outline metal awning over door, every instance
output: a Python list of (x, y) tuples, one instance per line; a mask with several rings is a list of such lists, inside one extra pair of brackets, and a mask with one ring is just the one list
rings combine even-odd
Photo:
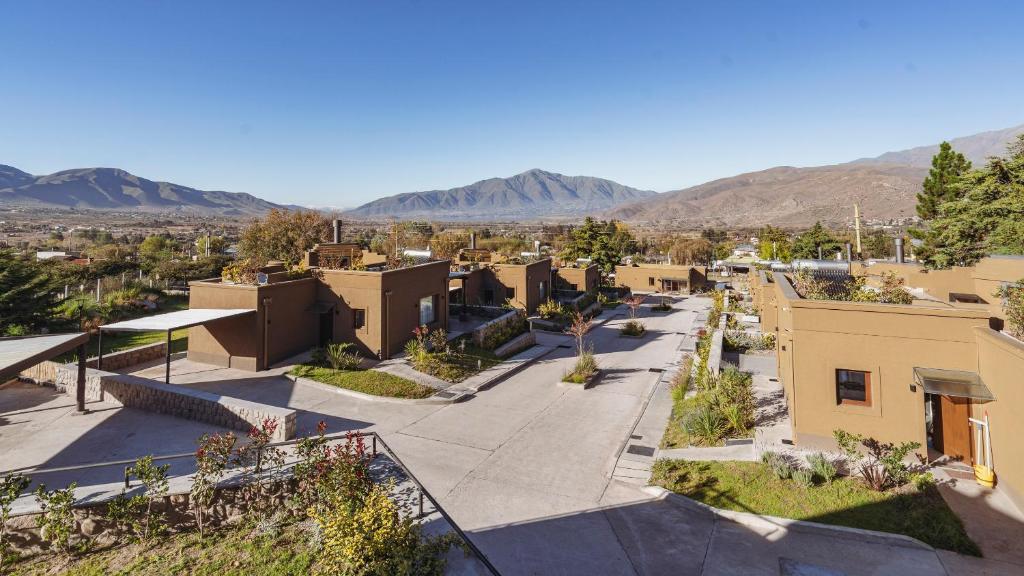
[(983, 382), (978, 374), (968, 371), (915, 367), (914, 372), (915, 383), (923, 387), (926, 393), (954, 397), (967, 398), (977, 401), (984, 402), (996, 400), (994, 396), (988, 387)]

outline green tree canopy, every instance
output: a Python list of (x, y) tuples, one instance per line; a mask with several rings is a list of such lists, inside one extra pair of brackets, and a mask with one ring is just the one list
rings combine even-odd
[(30, 257), (20, 257), (8, 250), (2, 250), (0, 254), (0, 335), (10, 335), (36, 331), (50, 324), (55, 306), (54, 294), (58, 288), (57, 280), (50, 272), (49, 267), (40, 264)]
[(278, 260), (294, 265), (301, 261), (306, 251), (311, 249), (318, 243), (330, 241), (332, 232), (331, 220), (320, 212), (300, 210), (294, 211), (273, 209), (261, 219), (255, 219), (242, 231), (239, 246), (239, 256), (263, 264), (271, 260)]
[(972, 171), (958, 178), (955, 184), (955, 199), (944, 202), (940, 205), (936, 218), (932, 220), (923, 247), (917, 253), (931, 267), (970, 266), (988, 254), (1024, 254), (1024, 134), (1009, 146), (1007, 157), (991, 158), (985, 168)]
[(799, 259), (817, 259), (820, 246), (823, 259), (829, 259), (838, 251), (842, 249), (842, 243), (827, 229), (819, 221), (814, 226), (798, 236), (793, 244), (791, 257)]
[(944, 141), (940, 145), (940, 151), (932, 158), (932, 166), (922, 185), (922, 191), (917, 194), (918, 203), (916, 208), (918, 216), (924, 220), (932, 220), (938, 216), (941, 204), (957, 199), (962, 192), (958, 184), (960, 177), (971, 170), (971, 163), (961, 153), (954, 151), (949, 143)]
[(792, 260), (792, 243), (788, 234), (780, 228), (776, 228), (770, 225), (767, 225), (758, 232), (758, 256), (764, 260), (779, 260), (784, 262), (788, 262)]
[(166, 236), (155, 235), (146, 237), (139, 246), (139, 254), (143, 269), (148, 272), (152, 270), (161, 262), (169, 260), (173, 257), (174, 250), (176, 246), (173, 240)]
[(610, 273), (623, 255), (630, 253), (636, 248), (636, 242), (631, 232), (623, 225), (615, 221), (598, 221), (591, 217), (587, 217), (582, 225), (572, 230), (566, 243), (560, 255), (560, 259), (569, 261), (581, 258), (589, 258), (605, 273)]

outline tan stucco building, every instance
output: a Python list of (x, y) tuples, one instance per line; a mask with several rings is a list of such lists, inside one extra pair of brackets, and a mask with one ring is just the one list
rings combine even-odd
[(530, 263), (518, 264), (503, 260), (497, 255), (483, 259), (463, 259), (460, 254), (460, 260), (455, 262), (449, 283), (453, 301), (470, 305), (501, 306), (507, 299), (513, 306), (533, 313), (541, 303), (551, 297), (552, 275), (551, 258), (544, 258)]
[[(798, 446), (833, 448), (832, 433), (836, 428), (863, 434), (888, 442), (918, 441), (931, 461), (944, 456), (967, 464), (986, 463), (989, 451), (1001, 487), (1020, 506), (1024, 506), (1024, 449), (1020, 440), (1024, 432), (1024, 343), (1001, 331), (1003, 312), (994, 291), (1002, 284), (1024, 278), (1024, 257), (990, 257), (973, 267), (930, 272), (915, 264), (880, 263), (867, 266), (854, 263), (852, 273), (867, 276), (869, 285), (878, 281), (883, 271), (897, 274), (916, 298), (910, 305), (803, 299), (796, 291), (788, 274), (759, 271), (750, 274), (754, 303), (761, 316), (763, 330), (777, 333), (778, 374), (783, 386)], [(987, 419), (990, 443), (986, 444), (983, 424)]]
[(676, 292), (687, 294), (704, 289), (707, 283), (706, 268), (701, 266), (677, 265), (669, 264), (633, 264), (615, 266), (615, 286), (626, 287), (635, 292)]
[(553, 268), (553, 280), (555, 289), (568, 290), (576, 290), (586, 292), (595, 292), (599, 287), (601, 276), (599, 267), (592, 264), (588, 266), (560, 266)]
[(188, 356), (195, 361), (250, 370), (261, 370), (311, 348), (329, 342), (353, 342), (365, 354), (385, 359), (401, 351), (417, 326), (426, 324), (430, 329), (448, 328), (448, 289), (449, 261), (444, 260), (390, 269), (382, 264), (370, 265), (366, 270), (318, 268), (313, 277), (291, 279), (284, 273), (270, 271), (265, 285), (232, 284), (219, 280), (192, 282), (190, 286), (190, 308), (245, 308), (257, 310), (257, 314), (190, 329)]

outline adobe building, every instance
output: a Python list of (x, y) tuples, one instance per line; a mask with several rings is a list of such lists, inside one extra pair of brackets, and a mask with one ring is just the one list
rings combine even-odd
[(776, 332), (778, 373), (784, 388), (797, 446), (834, 449), (833, 430), (842, 429), (889, 442), (918, 441), (929, 461), (948, 460), (991, 466), (996, 472), (998, 484), (1019, 507), (1024, 507), (1024, 449), (1019, 441), (1024, 431), (1024, 380), (1024, 343), (1003, 331), (1004, 314), (994, 293), (1000, 285), (1024, 278), (1024, 257), (988, 257), (973, 267), (934, 271), (909, 263), (880, 263), (868, 266), (854, 262), (853, 273), (867, 276), (869, 285), (878, 281), (883, 271), (896, 273), (914, 297), (912, 305), (805, 299), (798, 294), (789, 275), (781, 273), (752, 272), (753, 299), (762, 317), (762, 330)]
[(250, 370), (262, 370), (293, 356), (329, 342), (353, 342), (363, 354), (385, 359), (401, 351), (417, 326), (426, 325), (431, 329), (448, 328), (448, 287), (449, 261), (441, 260), (400, 267), (388, 267), (380, 255), (365, 253), (356, 245), (334, 243), (319, 245), (305, 257), (313, 272), (309, 277), (293, 278), (282, 269), (265, 268), (258, 284), (238, 284), (219, 279), (190, 282), (190, 308), (255, 309), (257, 313), (209, 326), (190, 329), (188, 357), (198, 362)]
[(460, 251), (457, 262), (453, 263), (449, 284), (453, 302), (471, 305), (500, 306), (507, 300), (515, 307), (525, 310), (530, 314), (534, 313), (539, 305), (551, 296), (552, 277), (551, 258), (545, 258), (526, 263), (519, 263), (513, 259), (507, 259), (498, 254), (471, 248)]
[(575, 265), (561, 265), (553, 268), (553, 284), (555, 289), (562, 290), (576, 290), (584, 292), (594, 292), (598, 289), (601, 277), (599, 266), (592, 264), (587, 266)]
[(653, 293), (678, 292), (684, 294), (690, 294), (705, 289), (707, 284), (706, 267), (702, 266), (645, 263), (641, 264), (619, 265), (615, 266), (615, 286), (630, 288), (632, 292)]

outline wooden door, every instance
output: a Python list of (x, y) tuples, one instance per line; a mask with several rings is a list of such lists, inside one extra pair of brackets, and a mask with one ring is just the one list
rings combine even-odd
[(935, 423), (934, 421), (935, 433), (932, 438), (936, 449), (948, 456), (961, 459), (964, 463), (972, 463), (972, 446), (969, 419), (970, 400), (965, 398), (954, 398), (947, 396), (940, 396), (934, 413)]

